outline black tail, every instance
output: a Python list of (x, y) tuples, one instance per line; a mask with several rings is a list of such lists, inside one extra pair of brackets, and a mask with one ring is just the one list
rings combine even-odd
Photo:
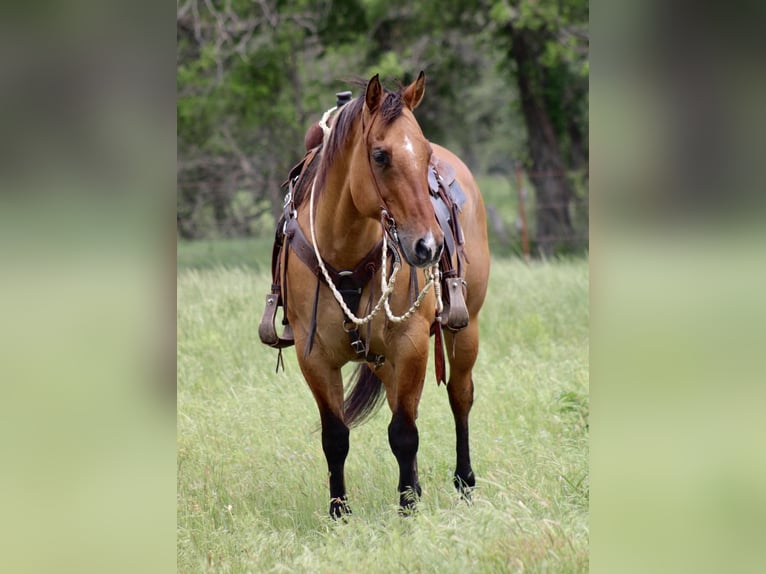
[(345, 422), (348, 427), (357, 426), (365, 421), (377, 411), (382, 404), (384, 396), (384, 387), (382, 382), (367, 364), (360, 364), (353, 373), (351, 387), (344, 401), (343, 409)]

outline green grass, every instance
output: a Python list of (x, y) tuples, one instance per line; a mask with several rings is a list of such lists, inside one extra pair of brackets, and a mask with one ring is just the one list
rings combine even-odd
[[(505, 176), (494, 175), (476, 177), (487, 208), (492, 207), (501, 221), (506, 235), (504, 241), (498, 234), (492, 221), (488, 219), (488, 238), (492, 253), (502, 256), (521, 256), (523, 252), (522, 232), (519, 227), (520, 219), (518, 184), (515, 175)], [(536, 228), (536, 197), (533, 186), (525, 176), (522, 184), (527, 193), (524, 205), (526, 215), (528, 240), (530, 244), (530, 251), (533, 255), (537, 252), (535, 246)], [(587, 193), (578, 192), (586, 197), (584, 203), (573, 202), (570, 211), (575, 232), (579, 235), (587, 235), (588, 224), (587, 219)], [(573, 250), (560, 249), (561, 254), (572, 254), (577, 257), (583, 255), (580, 247)], [(576, 189), (579, 184), (572, 183)]]
[[(476, 400), (471, 417), (472, 460), (478, 483), (472, 506), (459, 500), (450, 481), (454, 463), (454, 431), (445, 388), (437, 386), (430, 368), (418, 418), (420, 434), (419, 466), (423, 495), (416, 517), (402, 518), (397, 515), (397, 465), (387, 441), (388, 408), (384, 407), (370, 422), (352, 431), (346, 478), (353, 515), (347, 523), (330, 521), (326, 466), (321, 448), (317, 409), (298, 368), (294, 349), (285, 350), (286, 373), (274, 374), (276, 352), (258, 342), (257, 326), (270, 279), (263, 264), (270, 258), (270, 244), (255, 242), (179, 244), (178, 313), (178, 572), (198, 572), (586, 572), (588, 568), (588, 266), (584, 259), (526, 265), (515, 259), (494, 259), (488, 298), (483, 311), (481, 353), (475, 370)], [(247, 256), (248, 264), (234, 266), (238, 254)]]
[(177, 252), (177, 267), (179, 272), (189, 269), (210, 269), (221, 266), (230, 267), (243, 267), (257, 271), (270, 272), (271, 256), (273, 241), (273, 233), (261, 238), (242, 238), (221, 240), (217, 239), (207, 239), (180, 243)]
[[(518, 192), (515, 186), (515, 181), (512, 177), (494, 176), (477, 177), (477, 182), (479, 186), (486, 206), (494, 208), (501, 220), (507, 235), (506, 240), (502, 241), (491, 221), (488, 221), (488, 232), (490, 248), (493, 253), (505, 255), (513, 255), (522, 256), (522, 245), (521, 234), (516, 225), (516, 221), (519, 215)], [(529, 215), (532, 213), (529, 199), (527, 201), (525, 207), (530, 228), (530, 236), (534, 218)]]

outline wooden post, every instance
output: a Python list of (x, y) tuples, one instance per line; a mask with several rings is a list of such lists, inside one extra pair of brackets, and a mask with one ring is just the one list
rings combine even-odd
[(522, 249), (525, 261), (530, 262), (529, 242), (527, 227), (527, 222), (525, 210), (525, 205), (526, 191), (523, 186), (523, 172), (520, 163), (517, 162), (515, 171), (518, 195), (518, 200), (519, 214), (521, 221)]

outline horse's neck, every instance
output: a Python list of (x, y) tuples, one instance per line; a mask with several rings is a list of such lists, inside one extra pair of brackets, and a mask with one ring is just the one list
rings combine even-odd
[(346, 177), (327, 178), (327, 184), (316, 201), (314, 219), (317, 241), (322, 258), (337, 269), (352, 268), (367, 255), (382, 237), (381, 225), (374, 220), (359, 213), (352, 199), (349, 181)]

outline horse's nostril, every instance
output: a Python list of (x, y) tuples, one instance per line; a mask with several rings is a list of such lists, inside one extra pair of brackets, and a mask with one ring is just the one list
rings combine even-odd
[(415, 253), (420, 261), (430, 261), (433, 256), (433, 252), (430, 246), (425, 240), (421, 238), (416, 242), (415, 249)]

